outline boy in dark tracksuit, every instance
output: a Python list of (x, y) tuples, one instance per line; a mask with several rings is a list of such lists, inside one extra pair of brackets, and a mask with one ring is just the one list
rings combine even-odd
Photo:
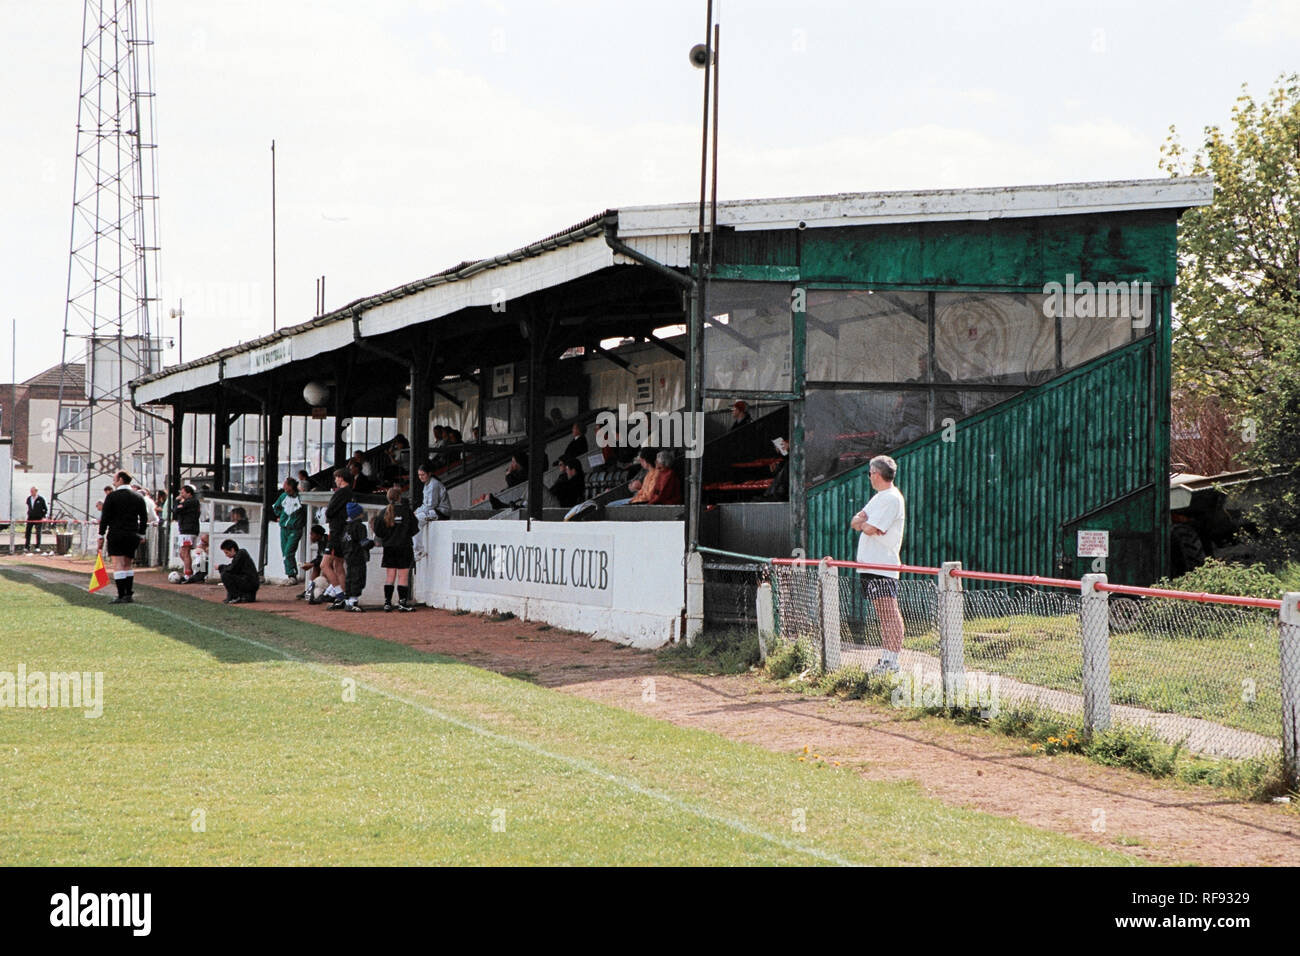
[(342, 532), (340, 552), (344, 558), (346, 578), (344, 599), (335, 601), (328, 610), (344, 610), (355, 612), (363, 612), (358, 602), (366, 583), (366, 566), (375, 542), (368, 537), (363, 508), (355, 502), (348, 502), (347, 507), (347, 522)]
[(247, 550), (239, 548), (236, 542), (228, 539), (222, 542), (221, 549), (230, 562), (217, 568), (227, 592), (226, 604), (249, 603), (255, 602), (260, 580), (257, 568)]

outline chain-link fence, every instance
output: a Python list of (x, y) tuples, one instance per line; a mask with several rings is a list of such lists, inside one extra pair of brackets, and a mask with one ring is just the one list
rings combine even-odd
[(759, 583), (767, 577), (767, 564), (738, 561), (709, 561), (702, 562), (704, 595), (704, 626), (711, 629), (725, 630), (734, 628), (753, 629), (757, 627), (757, 591)]
[[(946, 565), (935, 575), (902, 574), (895, 595), (883, 600), (879, 588), (864, 587), (860, 569), (846, 562), (756, 561), (728, 566), (726, 592), (706, 581), (706, 618), (711, 600), (770, 602), (767, 648), (775, 641), (803, 641), (820, 670), (880, 668), (899, 614), (902, 621), (901, 645), (896, 654), (898, 679), (910, 688), (935, 688), (924, 700), (997, 710), (1014, 707), (1046, 712), (1098, 731), (1117, 726), (1140, 727), (1191, 752), (1209, 756), (1243, 758), (1284, 752), (1300, 734), (1300, 610), (1279, 601), (1255, 601), (1252, 607), (1226, 596), (1166, 597), (1172, 593), (1106, 585), (1105, 575), (1089, 575), (1081, 582), (963, 572), (958, 565)], [(743, 624), (764, 627), (760, 606)]]

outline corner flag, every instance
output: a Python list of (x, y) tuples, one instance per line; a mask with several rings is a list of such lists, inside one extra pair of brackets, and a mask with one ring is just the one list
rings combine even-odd
[(87, 590), (92, 593), (108, 585), (109, 581), (109, 575), (104, 565), (102, 557), (102, 552), (97, 553), (95, 566), (92, 573), (90, 582)]

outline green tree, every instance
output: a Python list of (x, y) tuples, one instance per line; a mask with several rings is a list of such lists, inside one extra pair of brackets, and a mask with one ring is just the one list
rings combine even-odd
[(1213, 175), (1216, 194), (1211, 205), (1187, 211), (1180, 221), (1178, 282), (1174, 302), (1177, 321), (1174, 332), (1175, 387), (1199, 395), (1214, 394), (1246, 416), (1264, 424), (1288, 345), (1300, 335), (1300, 74), (1281, 77), (1267, 99), (1258, 104), (1244, 87), (1233, 109), (1230, 134), (1215, 126), (1206, 127), (1203, 146), (1189, 156), (1172, 126), (1159, 165), (1172, 175)]
[(1264, 101), (1257, 103), (1244, 87), (1232, 111), (1232, 131), (1207, 126), (1203, 146), (1189, 156), (1172, 127), (1159, 164), (1172, 175), (1212, 175), (1216, 183), (1212, 205), (1187, 211), (1180, 220), (1178, 285), (1174, 297), (1173, 368), (1175, 399), (1191, 403), (1211, 399), (1224, 409), (1245, 440), (1242, 456), (1246, 463), (1283, 476), (1251, 517), (1260, 530), (1261, 556), (1273, 563), (1300, 555), (1300, 74), (1282, 76)]

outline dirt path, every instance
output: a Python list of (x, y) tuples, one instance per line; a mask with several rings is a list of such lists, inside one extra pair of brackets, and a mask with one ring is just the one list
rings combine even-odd
[[(409, 615), (329, 613), (294, 599), (295, 589), (268, 587), (244, 610), (303, 619), (452, 656), (472, 664), (677, 724), (706, 730), (793, 756), (807, 746), (827, 760), (839, 761), (871, 779), (913, 780), (928, 794), (947, 803), (980, 810), (1125, 851), (1157, 863), (1300, 866), (1300, 814), (1290, 807), (1233, 803), (1219, 790), (1151, 780), (1135, 773), (1102, 767), (1073, 756), (1029, 757), (1018, 743), (981, 730), (936, 720), (912, 720), (891, 709), (862, 702), (800, 697), (753, 676), (695, 676), (669, 672), (652, 655), (535, 623), (426, 609)], [(143, 572), (138, 581), (220, 601), (220, 587), (168, 585), (158, 572)], [(76, 570), (80, 582), (86, 566), (61, 560), (44, 560), (41, 565)]]

